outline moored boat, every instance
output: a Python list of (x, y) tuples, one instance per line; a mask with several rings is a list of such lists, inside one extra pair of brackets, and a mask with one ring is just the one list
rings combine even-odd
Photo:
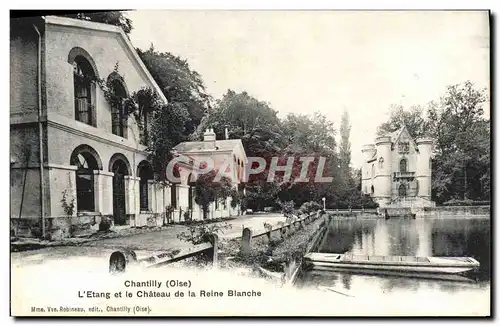
[(463, 273), (479, 267), (480, 263), (472, 257), (427, 257), (405, 256), (388, 256), (366, 255), (338, 254), (328, 253), (310, 253), (304, 256), (305, 261), (315, 266), (341, 270), (375, 270), (386, 271), (432, 273), (455, 274)]

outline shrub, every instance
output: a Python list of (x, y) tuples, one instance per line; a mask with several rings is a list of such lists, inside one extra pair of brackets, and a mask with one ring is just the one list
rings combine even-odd
[(101, 223), (100, 221), (99, 227), (99, 231), (109, 231), (112, 223), (110, 218), (106, 216), (102, 216)]
[(299, 213), (302, 214), (309, 214), (317, 211), (322, 209), (323, 208), (322, 205), (314, 201), (311, 201), (303, 203), (299, 209)]
[(189, 226), (187, 231), (184, 231), (176, 235), (179, 240), (189, 242), (196, 245), (202, 243), (206, 241), (206, 236), (209, 234), (216, 234), (223, 233), (224, 230), (232, 228), (232, 225), (226, 222), (222, 223), (208, 223), (204, 221), (198, 224)]
[(281, 211), (284, 216), (288, 218), (293, 216), (296, 215), (295, 204), (293, 200), (285, 202), (280, 202), (282, 201), (278, 200), (277, 203), (281, 208)]

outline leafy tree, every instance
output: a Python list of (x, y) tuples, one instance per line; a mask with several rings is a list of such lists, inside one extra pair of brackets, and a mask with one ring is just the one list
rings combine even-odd
[(233, 194), (233, 189), (231, 181), (225, 177), (220, 178), (220, 180), (216, 180), (217, 171), (212, 171), (205, 174), (201, 174), (197, 179), (194, 185), (195, 202), (200, 205), (203, 211), (203, 216), (204, 220), (207, 218), (209, 210), (210, 204), (218, 200), (225, 199)]
[(452, 199), (489, 199), (490, 187), (490, 124), (484, 117), (483, 103), (487, 100), (485, 90), (477, 90), (471, 82), (467, 82), (447, 87), (446, 93), (437, 104), (428, 109), (428, 127), (436, 141), (435, 157), (433, 167), (433, 192), (436, 198), (440, 202)]
[(377, 134), (382, 135), (393, 132), (400, 129), (404, 126), (406, 126), (411, 136), (415, 138), (418, 138), (426, 135), (426, 122), (423, 115), (423, 108), (419, 106), (412, 106), (409, 110), (405, 110), (402, 105), (391, 105), (389, 111), (389, 117), (388, 121), (382, 124), (378, 127)]
[(351, 151), (351, 145), (349, 140), (351, 127), (349, 120), (349, 116), (347, 111), (344, 111), (341, 119), (340, 134), (341, 137), (339, 153), (340, 159), (340, 167), (342, 174), (350, 176)]
[(131, 19), (125, 16), (123, 12), (119, 11), (107, 11), (103, 12), (84, 12), (72, 14), (68, 14), (60, 15), (65, 17), (96, 22), (104, 23), (121, 27), (126, 34), (130, 34), (133, 28)]
[(270, 107), (269, 104), (258, 100), (245, 92), (237, 93), (229, 89), (225, 95), (220, 99), (216, 101), (215, 109), (208, 115), (204, 117), (195, 133), (190, 137), (193, 139), (202, 139), (204, 131), (208, 128), (213, 128), (219, 140), (224, 137), (225, 128), (228, 128), (229, 134), (229, 138), (241, 139), (248, 156), (266, 156), (267, 153), (276, 153), (280, 151), (282, 143), (279, 128), (280, 122), (277, 116), (277, 112)]
[(153, 118), (152, 117), (148, 146), (147, 146), (154, 169), (158, 178), (161, 180), (166, 180), (166, 168), (169, 162), (172, 158), (171, 151), (174, 146), (186, 139), (186, 125), (190, 118), (189, 114), (185, 108), (177, 103), (171, 103), (163, 106), (158, 110), (152, 112)]
[(189, 113), (190, 119), (186, 121), (186, 136), (193, 132), (199, 124), (206, 113), (211, 110), (212, 106), (211, 102), (212, 98), (206, 91), (204, 83), (200, 74), (191, 68), (186, 60), (167, 52), (160, 52), (155, 49), (152, 43), (150, 47), (147, 51), (137, 49), (138, 54), (166, 97), (169, 103), (178, 107), (182, 107)]

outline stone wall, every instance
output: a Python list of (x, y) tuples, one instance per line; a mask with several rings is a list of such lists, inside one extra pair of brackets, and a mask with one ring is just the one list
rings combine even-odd
[(488, 204), (484, 206), (449, 206), (427, 207), (423, 208), (423, 217), (428, 218), (453, 218), (476, 217), (487, 217), (491, 216), (491, 208)]

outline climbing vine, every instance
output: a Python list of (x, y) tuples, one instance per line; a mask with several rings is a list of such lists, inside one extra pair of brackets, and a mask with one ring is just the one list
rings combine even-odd
[[(119, 110), (123, 109), (124, 116), (134, 116), (136, 122), (141, 132), (144, 132), (145, 124), (147, 120), (143, 119), (144, 115), (148, 115), (160, 109), (163, 104), (157, 92), (150, 87), (145, 86), (138, 90), (133, 92), (127, 97), (123, 97), (116, 93), (114, 82), (116, 79), (110, 78), (105, 79), (97, 79), (96, 82), (103, 92), (106, 101), (110, 106), (112, 110)], [(119, 81), (125, 84), (124, 77), (118, 72), (119, 68), (118, 62), (116, 63), (112, 74), (119, 76)]]
[[(126, 117), (133, 116), (141, 134), (141, 140), (147, 147), (156, 177), (164, 182), (166, 165), (171, 157), (171, 149), (176, 145), (185, 139), (186, 129), (186, 124), (190, 123), (189, 113), (186, 108), (178, 103), (168, 104), (163, 103), (158, 93), (152, 87), (143, 87), (131, 93), (125, 98), (116, 94), (115, 85), (116, 78), (108, 78), (107, 80), (103, 79), (96, 80), (112, 110), (122, 110)], [(118, 63), (114, 67), (113, 75), (118, 76), (121, 83), (125, 84), (124, 77), (118, 72), (119, 68)]]

